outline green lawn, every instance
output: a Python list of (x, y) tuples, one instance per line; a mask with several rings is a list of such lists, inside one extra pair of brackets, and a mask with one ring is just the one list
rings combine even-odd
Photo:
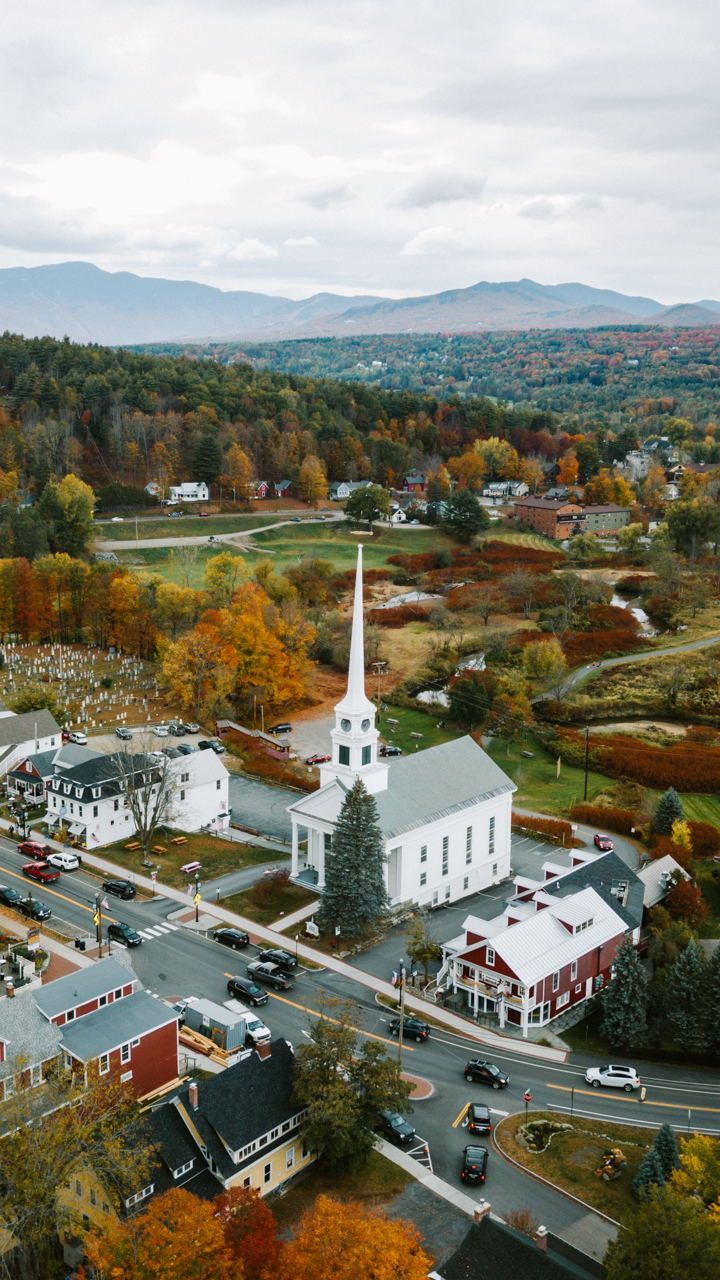
[(258, 903), (253, 895), (252, 890), (247, 890), (222, 898), (222, 906), (262, 925), (268, 925), (283, 915), (288, 915), (311, 902), (318, 902), (317, 895), (298, 885), (288, 883), (273, 892), (272, 897), (265, 902)]
[(720, 828), (720, 798), (714, 795), (688, 793), (682, 795), (682, 801), (686, 816), (689, 820), (706, 822)]
[(138, 519), (137, 524), (133, 517), (126, 517), (121, 524), (110, 521), (96, 521), (95, 528), (98, 537), (105, 540), (122, 541), (138, 539), (164, 538), (174, 536), (200, 536), (204, 534), (228, 534), (236, 532), (247, 532), (286, 517), (271, 515), (249, 515), (240, 513), (236, 515), (203, 517), (188, 516), (150, 520)]
[(301, 557), (311, 557), (330, 560), (339, 572), (354, 567), (358, 542), (364, 545), (364, 564), (369, 568), (385, 567), (389, 556), (403, 552), (413, 554), (447, 548), (453, 545), (444, 533), (434, 528), (420, 527), (406, 530), (390, 529), (375, 530), (371, 536), (367, 534), (360, 537), (343, 524), (315, 525), (292, 525), (258, 534), (253, 540), (253, 545), (261, 552), (266, 549), (272, 553), (273, 563), (281, 570)]
[[(500, 738), (493, 739), (488, 746), (488, 752), (498, 765), (509, 774), (518, 787), (513, 802), (516, 807), (529, 809), (544, 813), (565, 816), (572, 805), (583, 801), (584, 789), (584, 770), (562, 762), (558, 779), (556, 757), (550, 757), (540, 743), (530, 734), (522, 740), (509, 746), (505, 740)], [(588, 802), (612, 784), (608, 778), (591, 770), (588, 775)], [(534, 752), (531, 759), (524, 758), (520, 753), (525, 750)]]
[(556, 552), (561, 550), (559, 543), (537, 533), (526, 531), (525, 532), (505, 529), (496, 529), (492, 527), (478, 537), (481, 541), (501, 541), (546, 551)]
[[(158, 881), (176, 888), (184, 888), (188, 882), (187, 877), (180, 869), (182, 865), (197, 860), (202, 863), (201, 882), (205, 882), (227, 873), (250, 866), (277, 860), (288, 855), (251, 844), (231, 842), (207, 834), (197, 833), (187, 835), (187, 842), (180, 846), (172, 846), (164, 835), (157, 838), (153, 843), (166, 849), (166, 854), (151, 853), (150, 857), (158, 872)], [(142, 867), (142, 853), (138, 851), (128, 851), (125, 845), (132, 842), (128, 840), (118, 844), (101, 849), (102, 854), (130, 871), (148, 875), (148, 870)]]
[(170, 581), (182, 586), (189, 586), (196, 589), (203, 587), (205, 567), (209, 559), (223, 552), (228, 552), (232, 554), (243, 555), (242, 551), (229, 544), (221, 544), (210, 547), (201, 546), (186, 548), (150, 548), (118, 553), (120, 563), (139, 570), (145, 569), (158, 574)]
[[(438, 727), (439, 722), (443, 721), (445, 713), (442, 708), (437, 708), (434, 714), (427, 714), (422, 711), (389, 705), (378, 717), (376, 722), (384, 741), (400, 746), (404, 754), (412, 754), (417, 750), (425, 749), (451, 740), (459, 736), (462, 731), (455, 726)], [(418, 733), (420, 737), (412, 737)]]

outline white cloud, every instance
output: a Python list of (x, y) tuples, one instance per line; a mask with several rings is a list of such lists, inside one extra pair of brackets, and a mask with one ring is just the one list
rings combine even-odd
[(319, 241), (313, 236), (307, 235), (302, 237), (290, 237), (284, 240), (283, 244), (289, 248), (314, 248), (319, 247)]
[(464, 245), (464, 238), (461, 232), (447, 226), (434, 226), (421, 231), (414, 236), (403, 246), (401, 253), (405, 256), (422, 256), (448, 249), (456, 249)]
[(228, 251), (227, 257), (233, 261), (253, 261), (278, 257), (278, 249), (265, 243), (259, 239), (253, 237), (249, 237), (242, 240)]

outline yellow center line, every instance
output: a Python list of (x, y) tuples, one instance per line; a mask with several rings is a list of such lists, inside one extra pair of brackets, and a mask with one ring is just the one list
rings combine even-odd
[[(646, 1099), (646, 1105), (684, 1111), (720, 1113), (720, 1108), (716, 1107), (703, 1106), (698, 1104), (689, 1104), (667, 1102), (654, 1099)], [(638, 1097), (632, 1097), (620, 1092), (613, 1100), (642, 1104), (642, 1100)], [(574, 1093), (597, 1097), (597, 1091), (584, 1089), (575, 1087)], [(555, 1084), (547, 1084), (548, 1088), (567, 1092), (571, 1092), (571, 1087)], [(606, 1092), (602, 1097), (609, 1097)]]
[(458, 1127), (464, 1118), (471, 1104), (468, 1102), (463, 1104), (462, 1108), (452, 1123), (451, 1127), (455, 1129)]
[[(49, 894), (69, 904), (92, 914), (95, 910), (95, 905), (88, 905), (71, 898), (57, 890), (50, 887), (44, 884), (41, 884), (43, 894)], [(21, 881), (25, 885), (32, 889), (33, 885), (41, 883), (33, 880), (29, 877), (24, 876), (20, 873), (0, 868), (0, 877), (9, 876)], [(103, 909), (103, 917), (107, 919), (113, 919), (108, 910)]]
[[(269, 998), (277, 1000), (308, 1014), (329, 1021), (338, 1025), (343, 1025), (340, 1020), (291, 1000), (274, 992), (268, 992)], [(355, 1026), (350, 1026), (350, 1029), (363, 1036), (380, 1042), (395, 1047), (397, 1042)], [(412, 1047), (403, 1043), (403, 1052), (415, 1052)], [(224, 973), (225, 978), (231, 978), (236, 975)]]

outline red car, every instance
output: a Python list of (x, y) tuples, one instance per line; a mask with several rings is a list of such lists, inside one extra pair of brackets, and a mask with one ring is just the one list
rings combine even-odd
[(45, 863), (31, 862), (23, 865), (22, 870), (23, 874), (28, 877), (44, 883), (57, 881), (60, 877), (60, 871), (55, 868), (50, 866)]
[(596, 833), (594, 836), (594, 845), (600, 850), (604, 852), (609, 852), (614, 850), (614, 843), (608, 836)]
[(331, 756), (326, 754), (315, 754), (308, 757), (305, 762), (308, 765), (317, 765), (331, 761)]
[(18, 852), (26, 856), (31, 858), (36, 862), (45, 862), (49, 854), (53, 852), (52, 847), (32, 840), (27, 840), (22, 842), (18, 846)]

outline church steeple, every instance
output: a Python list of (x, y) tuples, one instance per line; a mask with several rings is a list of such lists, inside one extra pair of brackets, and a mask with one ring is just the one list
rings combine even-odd
[(321, 786), (335, 778), (345, 779), (351, 784), (357, 776), (362, 778), (368, 790), (372, 792), (383, 790), (387, 787), (388, 766), (377, 761), (378, 732), (375, 726), (376, 708), (365, 693), (362, 557), (362, 545), (358, 545), (357, 561), (347, 691), (335, 708), (336, 722), (331, 734), (332, 742), (332, 762), (321, 766)]

